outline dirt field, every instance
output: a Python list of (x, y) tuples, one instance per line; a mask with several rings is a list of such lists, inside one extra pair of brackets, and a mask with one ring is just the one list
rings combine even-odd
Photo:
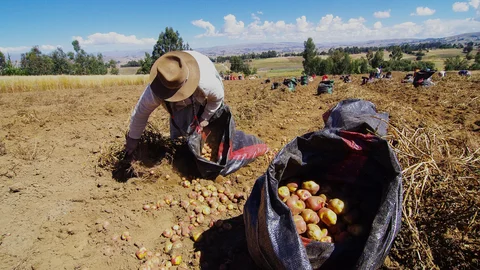
[[(149, 158), (135, 164), (141, 175), (124, 182), (114, 179), (112, 169), (100, 166), (99, 158), (109, 156), (123, 144), (130, 113), (144, 86), (100, 88), (0, 94), (0, 265), (0, 269), (136, 269), (143, 263), (134, 256), (140, 246), (158, 254), (161, 262), (171, 258), (162, 251), (166, 241), (163, 231), (182, 221), (188, 213), (179, 206), (163, 206), (158, 210), (143, 211), (144, 204), (153, 204), (171, 194), (176, 201), (185, 200), (192, 189), (181, 187), (181, 177), (190, 178), (177, 172), (172, 165), (170, 153), (147, 153)], [(270, 84), (262, 84), (260, 80), (244, 81), (225, 81), (227, 103), (232, 109), (239, 129), (262, 138), (272, 149), (279, 148), (294, 137), (323, 127), (322, 114), (339, 101), (348, 98), (361, 98), (375, 102), (378, 110), (390, 113), (389, 139), (395, 147), (405, 172), (404, 184), (405, 194), (404, 216), (402, 229), (385, 264), (385, 268), (396, 269), (480, 269), (480, 224), (478, 220), (480, 175), (480, 76), (467, 79), (453, 75), (441, 82), (435, 76), (436, 85), (426, 90), (399, 83), (404, 74), (396, 73), (393, 81), (382, 81), (360, 87), (360, 75), (350, 85), (337, 81), (333, 95), (315, 96), (318, 80), (307, 86), (298, 86), (294, 93), (270, 89)], [(245, 244), (241, 211), (244, 200), (240, 199), (231, 210), (215, 216), (233, 226), (207, 227), (209, 219), (198, 227), (207, 230), (202, 241), (195, 243), (187, 237), (183, 238), (181, 247), (177, 246), (173, 253), (183, 255), (184, 269), (198, 268), (193, 252), (201, 251), (200, 262), (204, 269), (253, 269)], [(268, 157), (262, 157), (231, 176), (216, 179), (217, 186), (227, 186), (233, 191), (249, 192), (256, 178), (266, 170)], [(166, 112), (159, 108), (151, 117), (152, 125), (168, 135)], [(120, 235), (127, 230), (130, 234), (131, 241), (120, 240)]]

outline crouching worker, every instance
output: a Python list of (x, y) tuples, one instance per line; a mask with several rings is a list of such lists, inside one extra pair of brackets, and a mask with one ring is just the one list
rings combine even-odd
[(174, 51), (166, 54), (156, 60), (151, 69), (149, 83), (139, 99), (131, 116), (129, 129), (126, 140), (126, 152), (130, 155), (136, 150), (140, 138), (145, 128), (150, 115), (156, 108), (162, 105), (170, 115), (170, 134), (171, 140), (186, 135), (196, 129), (202, 129), (209, 125), (209, 120), (222, 105), (224, 98), (224, 87), (221, 78), (214, 65), (208, 57), (198, 52), (192, 51)]

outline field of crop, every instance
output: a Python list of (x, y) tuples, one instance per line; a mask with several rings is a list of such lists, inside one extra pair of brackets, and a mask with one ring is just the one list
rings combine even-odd
[[(110, 76), (78, 78), (50, 78), (50, 83), (42, 83), (43, 77), (0, 78), (0, 192), (0, 269), (138, 269), (146, 259), (136, 259), (135, 254), (142, 246), (153, 253), (146, 255), (163, 264), (172, 257), (168, 254), (182, 255), (184, 269), (255, 269), (247, 250), (242, 214), (244, 199), (231, 199), (231, 210), (205, 215), (205, 220), (195, 217), (194, 233), (206, 231), (196, 243), (189, 236), (176, 239), (173, 251), (169, 251), (164, 231), (179, 223), (189, 225), (192, 212), (182, 209), (195, 185), (186, 188), (182, 177), (192, 182), (196, 177), (185, 171), (192, 166), (185, 157), (185, 148), (168, 140), (168, 115), (161, 107), (152, 114), (148, 128), (127, 179), (121, 170), (125, 164), (120, 155), (130, 114), (144, 88), (144, 76), (137, 76), (132, 85), (109, 84)], [(379, 110), (390, 115), (387, 139), (394, 150), (403, 170), (403, 209), (402, 228), (382, 269), (480, 269), (480, 222), (477, 215), (480, 208), (480, 73), (466, 79), (452, 73), (442, 80), (435, 77), (436, 86), (424, 89), (400, 83), (403, 73), (394, 73), (394, 80), (384, 80), (361, 86), (361, 76), (354, 76), (351, 84), (336, 82), (333, 94), (316, 96), (318, 78), (307, 86), (298, 86), (295, 92), (273, 90), (261, 80), (225, 81), (226, 104), (231, 107), (238, 129), (260, 137), (272, 150), (279, 149), (294, 137), (323, 128), (322, 114), (341, 100), (349, 98), (359, 98), (372, 101)], [(206, 187), (210, 184), (248, 195), (256, 179), (265, 172), (271, 157), (270, 152), (232, 175), (218, 178), (214, 181), (200, 180), (200, 184)], [(258, 67), (298, 68), (299, 61), (292, 60), (288, 67), (259, 60)], [(222, 220), (212, 227), (208, 226), (211, 220)], [(120, 236), (128, 231), (128, 242)], [(19, 87), (10, 87), (13, 79)]]
[(56, 76), (53, 75), (49, 76), (0, 76), (0, 93), (7, 93), (33, 91), (68, 89), (91, 88), (98, 89), (108, 87), (132, 85), (145, 85), (148, 79), (148, 75), (103, 75), (81, 76), (76, 76), (62, 75)]

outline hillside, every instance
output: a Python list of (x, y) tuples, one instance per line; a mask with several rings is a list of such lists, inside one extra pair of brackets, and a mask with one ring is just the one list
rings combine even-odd
[[(301, 52), (304, 48), (303, 42), (278, 42), (276, 43), (251, 43), (232, 45), (217, 46), (205, 48), (193, 48), (196, 50), (212, 57), (221, 56), (239, 55), (249, 53), (260, 53), (270, 50), (274, 50), (280, 53), (293, 52)], [(317, 49), (321, 51), (323, 50), (327, 50), (333, 47), (338, 47), (355, 46), (360, 47), (383, 46), (388, 46), (399, 45), (407, 43), (414, 44), (430, 42), (453, 43), (457, 43), (480, 42), (480, 32), (473, 33), (469, 33), (447, 37), (439, 38), (417, 39), (401, 39), (375, 40), (360, 42), (326, 43), (317, 43)], [(117, 51), (103, 52), (103, 54), (107, 60), (113, 59), (121, 63), (125, 63), (131, 60), (137, 60), (143, 58), (146, 52), (151, 53), (151, 51), (138, 50), (134, 51)]]

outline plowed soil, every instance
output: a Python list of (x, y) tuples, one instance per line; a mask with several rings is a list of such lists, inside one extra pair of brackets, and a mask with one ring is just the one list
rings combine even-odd
[[(144, 261), (136, 259), (135, 252), (142, 246), (158, 255), (162, 264), (171, 257), (163, 252), (166, 240), (162, 232), (185, 219), (187, 212), (179, 206), (163, 206), (158, 210), (143, 211), (144, 204), (152, 205), (172, 194), (174, 200), (186, 200), (191, 188), (181, 187), (182, 176), (191, 181), (191, 175), (180, 173), (172, 163), (172, 159), (181, 157), (178, 152), (174, 155), (166, 149), (163, 153), (148, 153), (149, 149), (142, 149), (145, 158), (135, 163), (138, 176), (123, 180), (114, 176), (112, 167), (101, 167), (100, 160), (122, 146), (131, 111), (144, 87), (119, 87), (104, 89), (86, 89), (0, 94), (0, 269), (138, 269)], [(404, 74), (397, 73), (392, 81), (382, 81), (362, 86), (360, 76), (347, 85), (337, 80), (333, 94), (315, 95), (319, 79), (306, 86), (298, 86), (295, 92), (270, 89), (270, 85), (259, 80), (225, 81), (226, 103), (232, 108), (238, 129), (257, 136), (266, 142), (272, 150), (277, 149), (295, 137), (324, 127), (322, 114), (341, 100), (348, 98), (359, 98), (373, 101), (378, 110), (390, 113), (390, 123), (400, 130), (405, 126), (413, 129), (429, 127), (438, 130), (437, 136), (448, 141), (453, 156), (475, 152), (480, 146), (480, 80), (479, 76), (468, 79), (452, 75), (442, 80), (434, 78), (436, 85), (429, 88), (416, 88), (399, 82)], [(450, 163), (466, 173), (453, 176), (452, 183), (465, 189), (464, 197), (442, 198), (432, 189), (423, 198), (426, 204), (416, 221), (422, 242), (431, 251), (432, 259), (436, 266), (443, 269), (480, 269), (480, 229), (478, 219), (480, 173), (477, 150), (476, 161)], [(193, 252), (201, 250), (200, 263), (203, 269), (255, 269), (246, 249), (242, 217), (243, 199), (239, 199), (229, 211), (214, 216), (231, 225), (209, 228), (210, 215), (197, 229), (207, 230), (202, 241), (195, 243), (188, 237), (181, 238), (182, 246), (175, 249), (174, 254), (183, 255), (183, 268), (194, 269), (199, 267)], [(232, 175), (212, 181), (201, 180), (204, 187), (211, 183), (248, 194), (255, 180), (265, 171), (269, 161), (268, 156), (263, 156)], [(415, 251), (418, 247), (408, 237), (409, 226), (404, 225), (384, 268), (414, 269), (426, 258), (419, 258)], [(163, 135), (168, 136), (167, 113), (160, 108), (150, 118), (152, 125)], [(130, 241), (120, 240), (120, 234), (129, 231)], [(446, 157), (434, 157), (437, 163), (449, 162)], [(460, 216), (467, 225), (459, 226), (455, 218)], [(462, 210), (473, 209), (475, 214), (461, 215)]]

